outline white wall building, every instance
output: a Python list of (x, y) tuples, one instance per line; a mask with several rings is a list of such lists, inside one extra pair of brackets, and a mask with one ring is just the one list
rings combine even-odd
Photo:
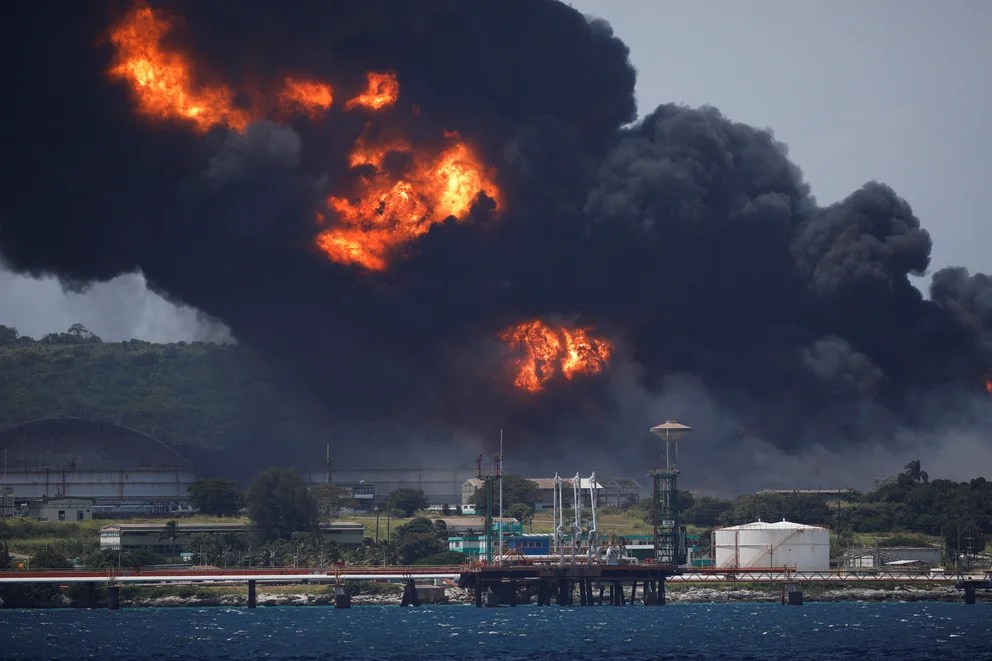
[(719, 568), (735, 568), (746, 569), (786, 567), (800, 571), (823, 571), (829, 569), (830, 548), (829, 529), (784, 521), (774, 523), (756, 522), (720, 529), (713, 532), (714, 565)]

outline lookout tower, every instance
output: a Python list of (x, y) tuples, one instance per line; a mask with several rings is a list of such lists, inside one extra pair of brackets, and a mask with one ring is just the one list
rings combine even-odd
[[(665, 441), (664, 467), (652, 469), (649, 473), (653, 479), (653, 499), (652, 508), (654, 535), (655, 557), (658, 563), (678, 566), (686, 562), (685, 537), (681, 523), (677, 484), (678, 472), (676, 466), (679, 440), (691, 431), (691, 427), (671, 420), (651, 428), (650, 431)], [(672, 454), (674, 448), (674, 462)]]

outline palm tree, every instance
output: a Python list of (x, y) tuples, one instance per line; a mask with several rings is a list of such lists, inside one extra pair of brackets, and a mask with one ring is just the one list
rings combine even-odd
[(913, 481), (915, 483), (928, 483), (929, 477), (927, 473), (921, 470), (921, 464), (919, 459), (914, 459), (905, 466), (905, 474), (909, 476)]

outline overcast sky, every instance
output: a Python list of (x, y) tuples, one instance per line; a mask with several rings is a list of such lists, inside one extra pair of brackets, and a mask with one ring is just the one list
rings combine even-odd
[[(570, 0), (570, 4), (585, 13), (605, 17), (631, 49), (631, 59), (638, 72), (638, 105), (642, 115), (664, 102), (717, 106), (730, 119), (772, 129), (790, 148), (791, 158), (802, 168), (821, 205), (840, 199), (871, 179), (883, 181), (908, 200), (934, 239), (933, 268), (958, 264), (983, 273), (992, 270), (992, 227), (986, 213), (992, 199), (988, 178), (992, 170), (992, 134), (985, 124), (992, 108), (992, 3), (986, 0), (857, 2), (849, 0), (827, 2), (772, 0)], [(162, 341), (224, 338), (227, 332), (189, 308), (178, 308), (146, 290), (139, 274), (120, 278), (81, 294), (65, 294), (54, 280), (33, 280), (0, 269), (0, 324), (12, 325), (32, 337), (63, 330), (78, 320), (106, 340), (139, 339)]]

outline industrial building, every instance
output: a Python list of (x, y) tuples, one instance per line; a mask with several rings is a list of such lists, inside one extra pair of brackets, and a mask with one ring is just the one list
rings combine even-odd
[(447, 505), (454, 507), (460, 501), (462, 484), (475, 471), (471, 469), (446, 469), (425, 467), (365, 468), (343, 468), (322, 466), (318, 469), (301, 470), (302, 477), (309, 485), (332, 484), (350, 489), (359, 505), (370, 508), (374, 505), (384, 505), (393, 491), (406, 488), (423, 491), (428, 504)]
[[(244, 535), (251, 531), (250, 524), (239, 523), (218, 523), (198, 524), (176, 523), (175, 536), (162, 525), (150, 524), (117, 524), (104, 526), (100, 530), (100, 549), (105, 549), (129, 551), (146, 550), (164, 554), (180, 554), (192, 535), (212, 535), (223, 534)], [(343, 547), (356, 547), (362, 544), (364, 537), (364, 527), (359, 523), (339, 523), (323, 524), (319, 528), (325, 541), (333, 542)]]
[(843, 555), (840, 563), (842, 568), (854, 570), (877, 569), (928, 569), (941, 566), (942, 549), (938, 546), (925, 546), (923, 547), (865, 547), (848, 549)]
[(64, 497), (46, 498), (29, 502), (27, 509), (29, 518), (41, 521), (78, 521), (91, 520), (93, 516), (93, 500), (88, 498)]
[(830, 552), (829, 529), (785, 521), (770, 523), (760, 521), (716, 530), (713, 533), (714, 566), (718, 568), (751, 569), (756, 568), (787, 568), (799, 571), (829, 571)]
[(72, 497), (92, 499), (94, 505), (130, 503), (154, 503), (166, 510), (172, 504), (188, 500), (188, 488), (197, 477), (192, 463), (166, 444), (138, 431), (110, 423), (71, 417), (35, 420), (0, 431), (0, 452), (6, 456), (5, 486), (13, 503), (24, 503), (44, 499)]

